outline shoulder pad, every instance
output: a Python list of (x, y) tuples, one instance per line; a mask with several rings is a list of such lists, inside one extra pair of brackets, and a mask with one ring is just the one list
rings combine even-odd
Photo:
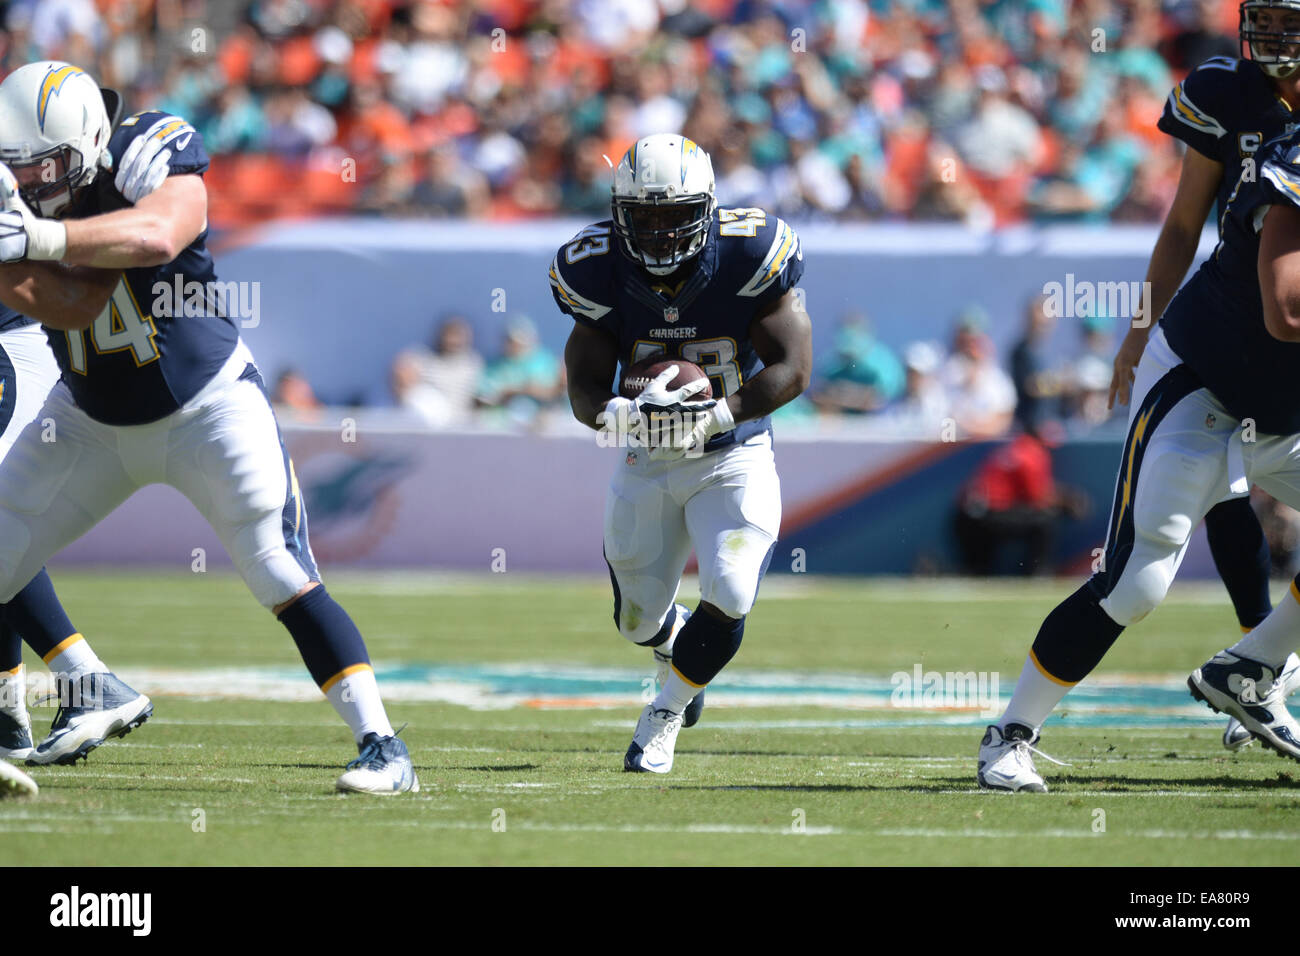
[(609, 255), (615, 253), (611, 224), (607, 221), (588, 226), (558, 250), (552, 260), (549, 271), (549, 279), (554, 297), (561, 310), (577, 318), (597, 322), (611, 311), (611, 306), (602, 303), (601, 299), (608, 300)]
[(1212, 57), (1195, 68), (1171, 92), (1165, 108), (1165, 116), (1182, 125), (1192, 132), (1219, 138), (1227, 133), (1227, 120), (1220, 119), (1240, 110), (1246, 91), (1246, 76), (1241, 72), (1242, 60), (1226, 57)]
[[(778, 217), (770, 216), (758, 209), (746, 210), (730, 210), (726, 212), (748, 212), (755, 220), (760, 213), (764, 219), (743, 242), (744, 273), (747, 279), (736, 294), (748, 297), (759, 297), (775, 285), (781, 286), (782, 291), (794, 285), (802, 271), (802, 252), (797, 234), (786, 222)], [(720, 228), (719, 235), (726, 237), (728, 224), (724, 222)]]

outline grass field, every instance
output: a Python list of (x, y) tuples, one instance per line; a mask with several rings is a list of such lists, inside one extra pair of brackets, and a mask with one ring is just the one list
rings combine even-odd
[[(903, 709), (889, 704), (890, 675), (915, 671), (997, 672), (1006, 699), (1041, 618), (1076, 582), (848, 581), (769, 577), (737, 660), (714, 685), (703, 722), (679, 737), (675, 770), (666, 778), (620, 772), (650, 654), (627, 646), (612, 630), (607, 582), (594, 579), (332, 575), (330, 587), (366, 633), (393, 718), (413, 752), (424, 792), (395, 798), (339, 797), (330, 791), (342, 764), (356, 753), (343, 727), (307, 680), (288, 635), (229, 576), (54, 573), (72, 618), (116, 671), (155, 698), (155, 718), (76, 767), (34, 768), (40, 798), (0, 803), (0, 865), (81, 864), (971, 864), (1289, 864), (1300, 840), (1300, 767), (1255, 748), (1232, 756), (1219, 745), (1220, 722), (1188, 698), (1180, 679), (1237, 631), (1219, 585), (1178, 589), (1164, 608), (1125, 635), (1099, 671), (1107, 686), (1071, 702), (1045, 727), (1043, 749), (1073, 766), (1040, 765), (1054, 791), (1046, 796), (989, 794), (974, 787), (974, 755), (985, 719), (970, 710)], [(42, 707), (33, 716), (43, 726), (54, 712)]]

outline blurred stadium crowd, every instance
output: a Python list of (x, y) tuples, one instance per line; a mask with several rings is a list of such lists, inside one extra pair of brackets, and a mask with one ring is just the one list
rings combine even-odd
[[(609, 170), (632, 141), (651, 132), (684, 131), (710, 152), (723, 205), (760, 205), (793, 221), (949, 221), (983, 227), (1028, 221), (1160, 222), (1174, 199), (1182, 148), (1155, 127), (1168, 91), (1188, 70), (1211, 56), (1237, 56), (1237, 0), (13, 0), (0, 2), (0, 73), (37, 58), (63, 59), (91, 68), (102, 84), (123, 91), (129, 110), (159, 108), (188, 118), (202, 133), (214, 161), (207, 177), (210, 219), (219, 229), (284, 217), (334, 213), (503, 220), (609, 214)], [(895, 349), (876, 338), (866, 314), (842, 314), (832, 348), (819, 357), (812, 388), (777, 414), (782, 424), (912, 439), (1005, 438), (975, 470), (955, 502), (954, 528), (968, 571), (988, 574), (1004, 545), (1027, 548), (1020, 572), (1044, 571), (1059, 522), (1099, 506), (1052, 478), (1052, 447), (1087, 432), (1122, 435), (1125, 410), (1106, 410), (1116, 318), (1082, 319), (1071, 357), (1058, 359), (1046, 348), (1054, 323), (1038, 298), (1027, 298), (1023, 313), (994, 319), (1023, 329), (1012, 351), (1000, 358), (987, 333), (991, 319), (977, 304), (956, 310), (948, 342), (914, 341)], [(500, 343), (475, 342), (473, 316), (437, 318), (428, 341), (396, 355), (390, 373), (392, 413), (423, 427), (579, 428), (568, 413), (562, 364), (523, 315), (512, 318)], [(307, 421), (325, 414), (305, 377), (289, 368), (278, 375), (274, 398), (285, 416)], [(1299, 561), (1300, 518), (1260, 499), (1280, 565)]]
[[(1027, 301), (1023, 319), (1008, 315), (999, 320), (1024, 326), (1007, 363), (1001, 360), (989, 335), (990, 317), (978, 304), (965, 307), (955, 318), (949, 343), (915, 340), (898, 351), (875, 336), (868, 315), (851, 311), (840, 315), (832, 348), (818, 359), (809, 391), (775, 413), (782, 427), (808, 425), (837, 428), (870, 437), (927, 440), (988, 439), (1028, 430), (1054, 441), (1102, 428), (1122, 429), (1124, 410), (1112, 415), (1106, 408), (1113, 348), (1113, 318), (1088, 318), (1079, 323), (1080, 339), (1068, 359), (1054, 358), (1047, 348), (1056, 322), (1040, 296)], [(451, 312), (437, 320), (427, 343), (406, 349), (395, 357), (390, 373), (392, 403), (411, 425), (439, 428), (502, 424), (511, 427), (580, 427), (570, 419), (562, 361), (542, 343), (532, 320), (520, 314), (508, 320), (501, 343), (476, 344), (473, 320)], [(323, 411), (306, 376), (291, 368), (279, 374), (273, 396), (287, 417), (310, 421)]]
[(615, 162), (632, 140), (650, 132), (684, 130), (712, 154), (724, 204), (760, 204), (790, 218), (947, 220), (986, 224), (1038, 218), (1159, 221), (1172, 199), (1180, 159), (1173, 143), (1154, 127), (1166, 95), (1182, 73), (1211, 55), (1236, 55), (1236, 0), (691, 0), (16, 0), (3, 8), (3, 71), (40, 57), (64, 59), (92, 68), (103, 83), (124, 91), (131, 109), (160, 107), (195, 122), (216, 159), (209, 177), (214, 224), (235, 225), (277, 215), (331, 212), (494, 218), (600, 214), (608, 205), (607, 155)]

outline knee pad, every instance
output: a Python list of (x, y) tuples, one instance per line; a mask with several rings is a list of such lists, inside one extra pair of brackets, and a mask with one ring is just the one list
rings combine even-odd
[(1164, 544), (1151, 548), (1144, 548), (1142, 538), (1130, 555), (1114, 586), (1100, 603), (1109, 616), (1118, 624), (1127, 627), (1143, 619), (1163, 601), (1172, 583), (1174, 571), (1173, 560)]
[(634, 603), (630, 604), (625, 602), (616, 614), (616, 622), (621, 636), (635, 645), (652, 647), (661, 644), (667, 639), (675, 619), (675, 609), (671, 602), (663, 615), (648, 614)]
[[(675, 613), (674, 606), (675, 592), (671, 591), (656, 577), (624, 570), (616, 573), (613, 563), (606, 559), (614, 599), (613, 618), (621, 636), (633, 644), (650, 646), (663, 641), (655, 641), (664, 627), (672, 624), (671, 618)], [(622, 574), (622, 584), (618, 574)]]
[(733, 574), (724, 574), (718, 576), (701, 590), (701, 600), (712, 605), (732, 620), (745, 617), (751, 610), (755, 600), (757, 591), (757, 581), (746, 581), (742, 576)]
[(770, 563), (775, 546), (774, 540), (768, 546), (757, 568), (749, 559), (740, 564), (729, 565), (721, 561), (711, 576), (701, 580), (701, 599), (710, 604), (732, 619), (740, 619), (749, 614), (756, 600), (761, 581)]
[(232, 555), (237, 569), (257, 601), (268, 610), (294, 598), (310, 581), (319, 580), (318, 576), (308, 574), (300, 562), (282, 546), (249, 555)]

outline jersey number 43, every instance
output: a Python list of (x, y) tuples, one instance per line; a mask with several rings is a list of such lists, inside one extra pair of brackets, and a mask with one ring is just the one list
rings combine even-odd
[[(681, 358), (701, 367), (710, 378), (715, 396), (725, 397), (734, 394), (742, 384), (740, 368), (737, 362), (737, 342), (728, 336), (703, 340), (694, 340), (681, 343), (676, 350)], [(637, 341), (634, 347), (630, 365), (647, 358), (667, 351), (662, 343), (646, 341)]]

